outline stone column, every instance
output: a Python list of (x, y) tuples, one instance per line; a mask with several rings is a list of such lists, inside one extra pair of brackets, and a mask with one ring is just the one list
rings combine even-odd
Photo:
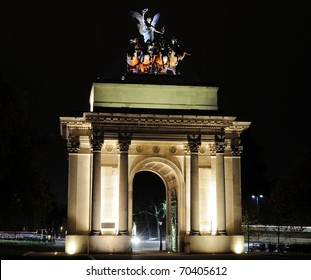
[(190, 231), (192, 235), (197, 235), (200, 231), (200, 222), (199, 218), (200, 218), (199, 214), (200, 210), (199, 203), (199, 189), (198, 166), (198, 151), (201, 144), (201, 135), (197, 136), (198, 137), (188, 135), (188, 140), (190, 151), (190, 204), (191, 202), (190, 209)]
[(224, 235), (226, 234), (226, 212), (225, 189), (225, 179), (224, 160), (224, 156), (225, 144), (224, 139), (222, 134), (221, 137), (216, 136), (215, 139), (214, 153), (216, 153), (216, 200), (217, 222), (217, 234)]
[(119, 235), (125, 235), (129, 234), (128, 227), (128, 150), (131, 143), (131, 133), (119, 133), (119, 150), (120, 154), (119, 175)]
[(67, 142), (68, 160), (68, 193), (67, 216), (67, 235), (76, 234), (77, 229), (76, 228), (76, 205), (77, 183), (77, 177), (78, 153), (80, 144), (79, 140), (79, 136), (70, 136)]
[(92, 200), (91, 233), (93, 235), (99, 235), (101, 230), (101, 150), (103, 142), (103, 134), (101, 131), (97, 131), (94, 127), (91, 143), (93, 155), (93, 159), (92, 188)]
[(239, 143), (231, 146), (232, 163), (233, 183), (233, 228), (234, 234), (242, 234), (242, 212), (241, 191), (241, 163), (240, 163), (242, 151), (243, 151), (243, 146), (240, 146)]

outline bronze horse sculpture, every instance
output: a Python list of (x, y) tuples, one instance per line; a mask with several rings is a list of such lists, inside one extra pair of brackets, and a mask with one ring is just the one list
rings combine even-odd
[(168, 62), (166, 66), (166, 74), (168, 69), (169, 70), (172, 71), (172, 74), (175, 75), (177, 74), (177, 67), (180, 61), (182, 61), (185, 57), (186, 56), (190, 56), (191, 54), (182, 50), (179, 45), (176, 38), (173, 37), (172, 40), (172, 44), (169, 48), (168, 54), (169, 54), (168, 58)]
[(127, 54), (126, 60), (127, 62), (127, 72), (136, 73), (138, 73), (140, 69), (139, 67), (140, 65), (140, 50), (139, 43), (137, 38), (135, 38), (130, 40), (130, 45), (128, 49), (126, 54)]
[(172, 38), (170, 46), (166, 45), (162, 36), (158, 41), (154, 39), (156, 34), (164, 34), (165, 30), (163, 26), (160, 31), (156, 27), (160, 17), (160, 13), (156, 13), (153, 17), (146, 17), (148, 10), (148, 8), (141, 10), (141, 13), (131, 10), (129, 14), (132, 20), (136, 23), (139, 33), (143, 38), (143, 44), (140, 45), (137, 38), (131, 40), (131, 44), (127, 52), (127, 68), (128, 72), (136, 73), (155, 74), (168, 74), (177, 75), (177, 67), (180, 61), (182, 61), (185, 57), (190, 55), (189, 53), (182, 51), (175, 37)]
[(177, 39), (173, 37), (171, 41), (173, 43), (170, 45), (166, 45), (163, 39), (159, 40), (157, 45), (153, 42), (148, 41), (140, 45), (137, 38), (130, 40), (130, 45), (127, 51), (127, 71), (131, 73), (154, 74), (168, 74), (177, 75), (177, 67), (180, 61), (182, 61), (186, 56), (190, 56), (190, 54), (182, 50), (177, 42)]

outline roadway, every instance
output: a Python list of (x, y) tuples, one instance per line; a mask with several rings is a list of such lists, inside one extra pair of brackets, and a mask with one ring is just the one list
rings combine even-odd
[(66, 259), (77, 260), (153, 260), (157, 259), (168, 260), (242, 260), (279, 260), (298, 259), (311, 260), (311, 253), (296, 253), (260, 252), (247, 252), (240, 254), (190, 254), (169, 252), (165, 250), (165, 244), (163, 241), (163, 250), (159, 251), (159, 241), (144, 241), (138, 246), (134, 247), (133, 252), (129, 254), (114, 253), (98, 254), (79, 254), (73, 255), (65, 254), (64, 249), (64, 244), (58, 243), (31, 247), (23, 245), (16, 246), (0, 244), (0, 251), (1, 259), (49, 259), (62, 260)]

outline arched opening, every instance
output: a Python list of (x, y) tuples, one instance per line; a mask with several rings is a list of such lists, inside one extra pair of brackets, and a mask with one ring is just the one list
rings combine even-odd
[[(129, 207), (129, 219), (132, 237), (138, 236), (137, 227), (136, 223), (134, 223), (136, 216), (134, 208), (134, 204), (138, 198), (136, 197), (136, 193), (141, 193), (142, 197), (141, 200), (150, 194), (143, 195), (148, 189), (146, 187), (149, 183), (157, 185), (155, 182), (162, 186), (162, 187), (155, 190), (164, 192), (163, 197), (166, 203), (166, 216), (165, 223), (162, 223), (163, 226), (162, 231), (163, 250), (171, 252), (178, 252), (183, 250), (184, 234), (186, 226), (186, 215), (185, 211), (186, 207), (186, 201), (183, 195), (185, 192), (182, 175), (177, 165), (173, 162), (164, 158), (156, 157), (151, 157), (138, 161), (132, 166), (129, 179), (129, 190), (130, 194)], [(140, 179), (142, 181), (141, 185), (145, 187), (141, 192), (139, 192)], [(138, 246), (133, 243), (132, 250), (137, 250)], [(159, 243), (155, 246), (155, 250), (159, 250)]]
[(133, 250), (140, 251), (152, 250), (157, 251), (166, 250), (166, 232), (167, 206), (166, 187), (161, 177), (155, 173), (150, 171), (140, 171), (135, 174), (133, 181), (133, 229), (132, 233), (133, 237)]

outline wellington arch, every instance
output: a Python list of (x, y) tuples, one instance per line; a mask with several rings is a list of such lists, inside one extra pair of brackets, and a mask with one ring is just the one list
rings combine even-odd
[[(224, 116), (218, 108), (218, 87), (194, 84), (186, 84), (181, 76), (139, 75), (133, 74), (117, 81), (95, 81), (92, 85), (90, 96), (90, 111), (83, 113), (80, 117), (64, 116), (60, 117), (61, 135), (67, 144), (68, 172), (68, 204), (65, 252), (69, 254), (88, 253), (132, 253), (131, 239), (133, 232), (133, 181), (136, 173), (143, 171), (149, 171), (159, 175), (165, 185), (167, 206), (166, 233), (166, 250), (187, 253), (241, 253), (244, 249), (244, 238), (241, 227), (242, 220), (241, 199), (241, 161), (242, 147), (240, 141), (241, 133), (250, 127), (250, 122), (238, 121), (235, 116)], [(176, 205), (173, 210), (172, 197), (176, 198)], [(173, 228), (173, 218), (178, 221)]]

